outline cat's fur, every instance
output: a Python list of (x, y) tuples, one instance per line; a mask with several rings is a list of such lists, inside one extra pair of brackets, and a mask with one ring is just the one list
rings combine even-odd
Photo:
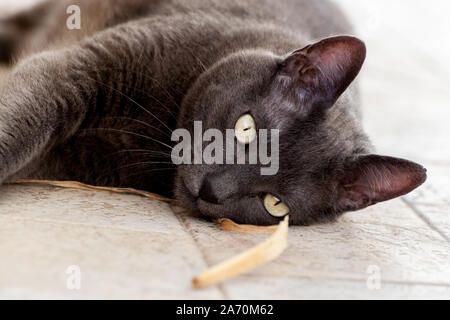
[[(330, 38), (300, 51), (293, 51), (332, 35), (351, 33), (351, 28), (339, 10), (329, 1), (285, 0), (152, 0), (87, 0), (71, 1), (49, 0), (29, 11), (0, 21), (0, 60), (17, 63), (0, 90), (0, 180), (23, 178), (68, 179), (99, 185), (134, 187), (176, 197), (187, 207), (214, 218), (228, 217), (240, 222), (271, 225), (279, 220), (266, 212), (260, 198), (266, 193), (274, 194), (290, 207), (291, 223), (302, 224), (332, 220), (345, 211), (354, 210), (407, 193), (425, 181), (425, 169), (409, 161), (371, 154), (372, 147), (361, 128), (357, 96), (352, 86), (341, 96), (360, 69), (365, 57), (365, 45), (353, 37)], [(192, 130), (193, 120), (203, 120), (203, 129), (214, 128), (222, 130), (233, 127), (239, 116), (250, 111), (258, 127), (280, 129), (280, 171), (274, 176), (260, 176), (259, 165), (180, 165), (177, 169), (170, 161), (171, 131), (177, 127)], [(68, 30), (66, 8), (77, 3), (82, 11), (82, 30)]]

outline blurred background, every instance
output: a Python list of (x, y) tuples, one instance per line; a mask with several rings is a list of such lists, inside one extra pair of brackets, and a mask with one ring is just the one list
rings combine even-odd
[(21, 9), (29, 7), (34, 4), (39, 2), (41, 0), (16, 0), (12, 1), (8, 0), (1, 0), (0, 3), (0, 15), (7, 15), (17, 11)]
[(366, 1), (340, 0), (335, 2), (341, 5), (355, 26), (358, 34), (366, 43), (368, 48), (368, 56), (361, 76), (364, 102), (363, 104), (366, 127), (379, 150), (405, 157), (412, 157), (420, 161), (442, 164), (450, 164), (450, 130), (447, 124), (450, 119), (449, 99), (450, 95), (450, 42), (449, 38), (450, 24), (448, 17), (450, 6), (449, 1), (433, 0), (429, 2), (419, 1)]

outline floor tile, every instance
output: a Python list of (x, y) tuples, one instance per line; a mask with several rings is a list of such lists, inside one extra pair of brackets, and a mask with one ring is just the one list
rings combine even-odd
[[(223, 294), (214, 286), (202, 292), (191, 289), (191, 278), (206, 268), (202, 255), (189, 233), (185, 231), (166, 204), (132, 195), (120, 195), (107, 192), (93, 192), (37, 186), (4, 186), (2, 190), (4, 197), (0, 206), (0, 297), (33, 298), (168, 298), (220, 298)], [(73, 265), (79, 266), (81, 273), (81, 290), (68, 290), (66, 284), (72, 273), (66, 274), (67, 268)]]

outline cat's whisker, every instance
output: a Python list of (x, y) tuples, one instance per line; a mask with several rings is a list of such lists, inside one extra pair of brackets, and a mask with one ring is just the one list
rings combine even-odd
[[(160, 89), (162, 89), (172, 101), (178, 108), (179, 109), (182, 107), (176, 101), (176, 100), (170, 92), (154, 77), (151, 77), (153, 76), (147, 74), (141, 73), (141, 75), (145, 77), (150, 79), (158, 85)], [(181, 96), (185, 95), (178, 90), (174, 88), (175, 91)]]
[(144, 91), (144, 90), (122, 84), (123, 87), (130, 89), (135, 90), (144, 94), (148, 97), (157, 102), (160, 106), (164, 108), (171, 117), (175, 120), (177, 120), (176, 116), (175, 116), (165, 104), (155, 97), (146, 91)]
[(127, 168), (133, 167), (141, 165), (161, 164), (169, 164), (176, 165), (171, 162), (163, 161), (154, 161), (156, 162), (150, 161), (145, 161), (141, 162), (138, 162), (130, 164), (129, 164), (115, 168), (111, 171), (114, 171)]
[(171, 146), (157, 139), (144, 135), (128, 131), (119, 129), (109, 128), (89, 128), (81, 130), (84, 131), (107, 131), (120, 133), (133, 135), (139, 137), (147, 139), (153, 141), (170, 149), (171, 151), (173, 148)]
[[(122, 177), (125, 178), (127, 178), (131, 176), (149, 172), (154, 172), (171, 170), (175, 170), (178, 168), (174, 167), (166, 167), (162, 168), (156, 168), (142, 171), (128, 175)], [(97, 178), (99, 180), (110, 175), (114, 172), (118, 171), (122, 169), (125, 169), (129, 167), (137, 166), (141, 163), (136, 163), (138, 164), (132, 164), (115, 168), (112, 169), (101, 175)], [(170, 163), (166, 163), (164, 164), (168, 164)]]
[(202, 67), (203, 71), (203, 72), (207, 70), (206, 66), (203, 63), (200, 59), (192, 50), (188, 49), (188, 52), (197, 60), (198, 64)]
[(92, 78), (90, 79), (118, 93), (126, 98), (135, 104), (147, 113), (153, 117), (165, 127), (167, 128), (169, 132), (172, 132), (172, 129), (169, 127), (160, 119), (154, 114), (140, 104), (136, 101), (124, 93), (119, 90), (108, 85), (102, 82)]
[(166, 157), (171, 157), (172, 155), (168, 153), (161, 151), (154, 151), (146, 149), (124, 149), (126, 150), (122, 150), (109, 154), (110, 156), (122, 153), (131, 152), (129, 153), (135, 152), (139, 152), (144, 154), (148, 154), (159, 155)]
[(138, 172), (133, 173), (125, 176), (123, 178), (125, 179), (130, 177), (147, 173), (154, 172), (170, 171), (178, 169), (175, 167), (172, 168), (161, 168), (146, 170)]
[[(165, 160), (172, 159), (170, 155), (162, 154), (157, 154), (150, 152), (146, 152), (143, 151), (138, 154), (142, 156), (140, 157), (143, 159), (149, 159), (157, 161), (158, 160)], [(133, 152), (127, 151), (118, 151), (106, 155), (107, 160), (108, 159), (112, 157), (116, 157), (120, 154), (126, 153), (130, 152), (131, 153)]]
[[(157, 85), (161, 90), (165, 92), (168, 98), (176, 105), (179, 110), (181, 107), (180, 105), (169, 91), (154, 77), (146, 73), (142, 72), (133, 71), (133, 73), (137, 75), (142, 76), (149, 79)], [(124, 68), (103, 68), (100, 70), (109, 71), (107, 70), (123, 71), (130, 72), (127, 70), (122, 69)], [(174, 87), (173, 89), (174, 91), (181, 96), (185, 95)], [(136, 89), (142, 92), (147, 92), (145, 91), (140, 89)]]
[(117, 117), (107, 117), (103, 119), (120, 119), (127, 120), (142, 124), (148, 127), (156, 130), (163, 134), (169, 138), (171, 137), (168, 133), (144, 121), (127, 117), (119, 116), (115, 116)]

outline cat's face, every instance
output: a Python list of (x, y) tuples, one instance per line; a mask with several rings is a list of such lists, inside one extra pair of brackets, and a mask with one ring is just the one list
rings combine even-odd
[[(343, 96), (337, 100), (357, 75), (365, 58), (365, 48), (363, 42), (351, 37), (336, 37), (327, 39), (283, 57), (262, 51), (243, 52), (224, 59), (201, 77), (186, 97), (177, 127), (187, 129), (194, 136), (193, 121), (201, 121), (203, 130), (214, 128), (225, 134), (226, 129), (235, 129), (234, 149), (252, 139), (258, 139), (259, 129), (277, 129), (279, 133), (279, 146), (277, 150), (279, 158), (278, 170), (272, 175), (262, 175), (260, 158), (256, 164), (181, 164), (178, 168), (174, 194), (185, 206), (213, 218), (227, 217), (241, 223), (262, 224), (275, 224), (286, 214), (290, 214), (290, 222), (294, 224), (308, 224), (321, 221), (332, 220), (345, 211), (356, 210), (409, 192), (425, 181), (425, 170), (419, 165), (405, 160), (369, 154), (370, 143), (361, 129), (349, 97)], [(238, 138), (243, 134), (247, 135), (247, 141)], [(269, 139), (268, 151), (272, 143)]]

